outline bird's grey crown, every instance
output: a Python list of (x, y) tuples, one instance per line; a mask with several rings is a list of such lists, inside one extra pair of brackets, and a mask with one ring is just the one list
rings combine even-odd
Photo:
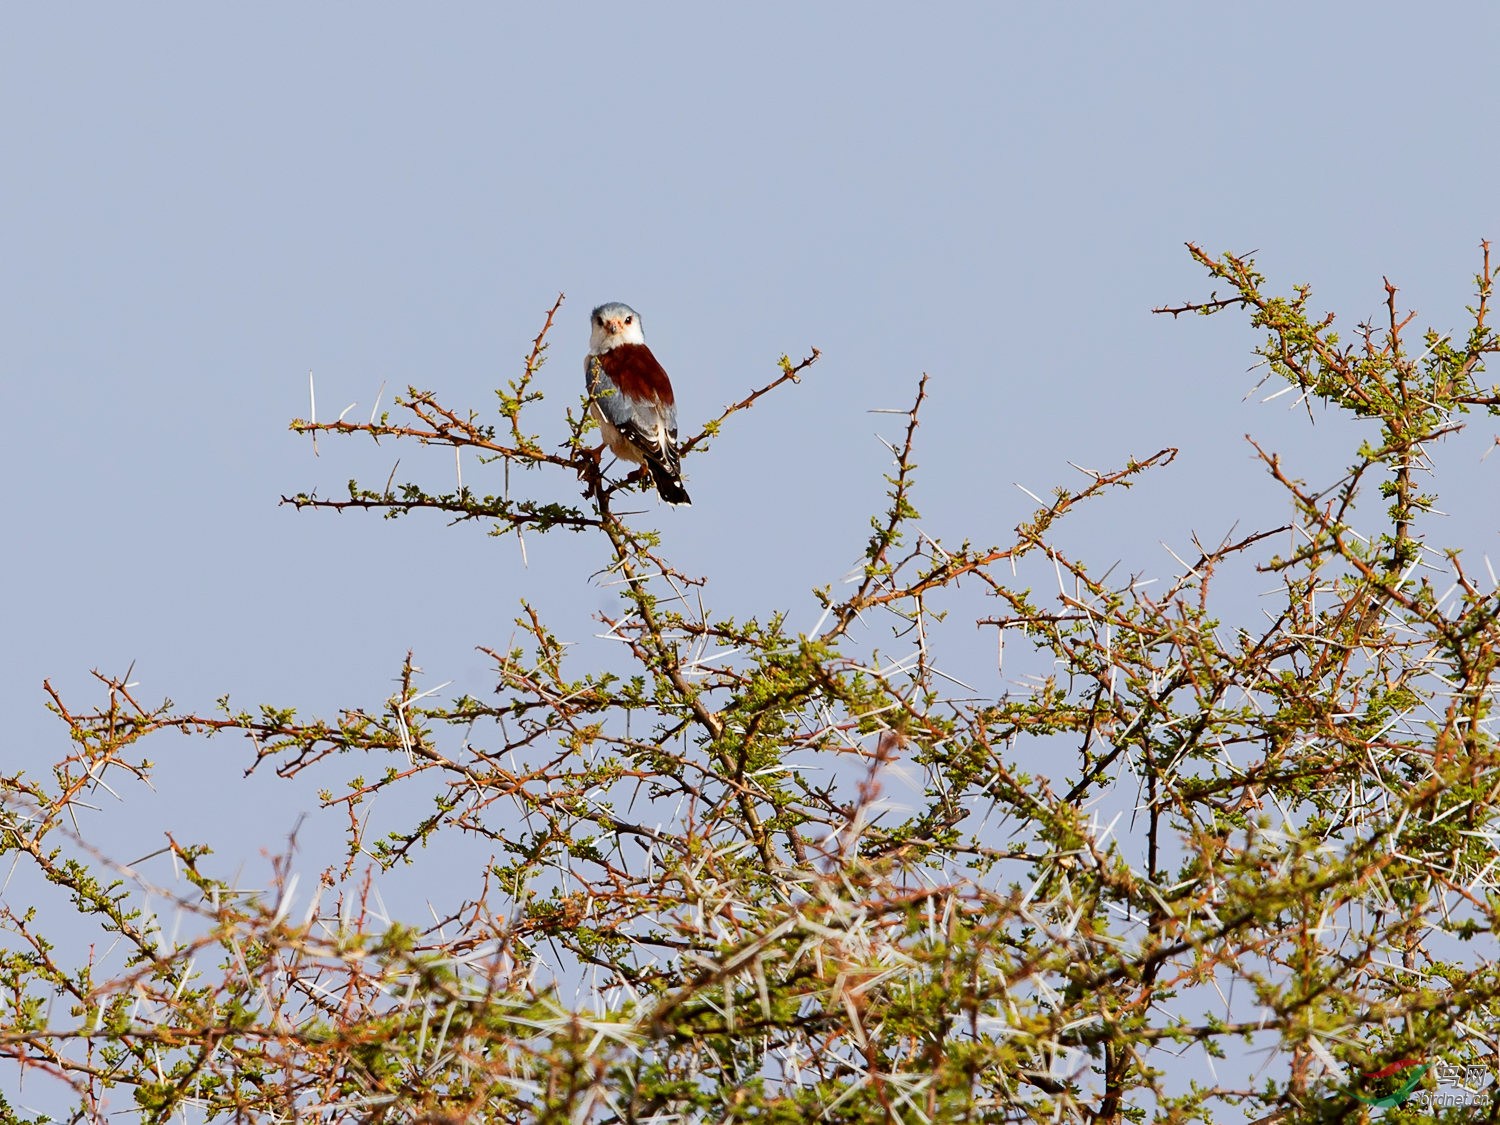
[(591, 316), (592, 323), (599, 324), (603, 318), (610, 316), (628, 316), (633, 317), (638, 325), (641, 321), (640, 314), (623, 302), (611, 301), (600, 305), (593, 310)]

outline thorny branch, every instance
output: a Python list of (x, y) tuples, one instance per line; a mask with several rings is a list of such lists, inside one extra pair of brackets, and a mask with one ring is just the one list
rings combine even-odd
[[(1471, 326), (1462, 339), (1426, 333), (1420, 355), (1388, 281), (1384, 323), (1342, 344), (1304, 286), (1278, 297), (1245, 257), (1191, 254), (1230, 295), (1160, 309), (1211, 315), (1241, 308), (1264, 333), (1268, 376), (1381, 427), (1332, 484), (1308, 486), (1281, 455), (1251, 442), (1291, 517), (1284, 525), (1198, 540), (1165, 581), (1065, 552), (1056, 530), (1081, 507), (1150, 481), (1180, 456), (1172, 447), (1058, 490), (998, 544), (944, 543), (917, 513), (917, 435), (930, 381), (920, 379), (849, 597), (818, 591), (825, 619), (808, 635), (787, 630), (784, 612), (745, 622), (714, 616), (708, 580), (676, 571), (657, 536), (611, 502), (630, 480), (603, 484), (588, 504), (541, 497), (550, 480), (572, 488), (586, 457), (581, 410), (555, 453), (529, 431), (558, 297), (501, 402), (499, 426), (412, 390), (402, 423), (296, 423), (293, 428), (479, 451), (486, 465), (537, 467), (529, 494), (438, 493), (394, 479), (340, 501), (299, 494), (297, 506), (437, 511), (518, 531), (583, 530), (604, 553), (598, 579), (619, 601), (597, 619), (616, 657), (564, 639), (525, 601), (510, 644), (480, 646), (498, 676), (493, 694), (443, 697), (407, 653), (389, 699), (310, 721), (283, 707), (196, 713), (145, 703), (129, 677), (98, 676), (105, 702), (83, 709), (46, 690), (74, 745), (51, 772), (3, 777), (5, 846), (38, 893), (59, 895), (110, 939), (74, 966), (13, 898), (0, 907), (1, 1060), (72, 1088), (87, 1115), (123, 1089), (151, 1114), (373, 1122), (823, 1119), (1021, 1121), (1353, 1120), (1387, 1088), (1385, 1068), (1416, 1056), (1495, 1068), (1485, 1028), (1500, 1015), (1500, 974), (1481, 950), (1495, 938), (1500, 759), (1493, 736), (1500, 625), (1495, 579), (1435, 542), (1426, 450), (1500, 399), (1475, 382), (1496, 342), (1487, 322), (1492, 277), (1487, 244)], [(346, 843), (311, 888), (296, 885), (296, 842), (271, 862), (271, 887), (252, 895), (214, 874), (211, 854), (170, 836), (159, 854), (122, 866), (87, 843), (94, 798), (152, 779), (142, 740), (162, 731), (241, 734), (288, 785), (317, 778)], [(377, 884), (440, 855), (447, 887), (472, 881), (417, 928), (381, 917)], [(995, 630), (1001, 677), (952, 667), (969, 634), (945, 618)], [(687, 453), (819, 358), (816, 349), (682, 443)], [(170, 884), (147, 883), (145, 869), (170, 862)], [(1236, 590), (1275, 586), (1248, 610)]]

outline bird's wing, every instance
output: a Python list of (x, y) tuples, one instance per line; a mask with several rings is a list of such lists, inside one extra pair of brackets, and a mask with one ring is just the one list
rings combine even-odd
[(677, 415), (670, 379), (645, 344), (620, 344), (597, 356), (590, 356), (587, 361), (588, 389), (604, 417), (639, 449), (656, 451), (671, 464), (676, 460)]

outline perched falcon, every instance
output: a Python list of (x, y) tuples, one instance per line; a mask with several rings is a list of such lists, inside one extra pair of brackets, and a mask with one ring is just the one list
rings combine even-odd
[(606, 445), (618, 458), (645, 466), (662, 501), (674, 505), (688, 505), (692, 502), (682, 483), (676, 442), (677, 426), (675, 402), (669, 378), (644, 341), (640, 315), (624, 303), (612, 302), (592, 310), (589, 354), (586, 360), (586, 381), (592, 416), (598, 421)]

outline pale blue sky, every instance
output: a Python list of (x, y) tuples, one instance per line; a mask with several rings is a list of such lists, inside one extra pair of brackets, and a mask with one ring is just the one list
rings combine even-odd
[[(1460, 328), (1482, 237), (1497, 235), (1492, 8), (1482, 5), (1041, 6), (756, 5), (671, 11), (658, 6), (9, 6), (0, 17), (0, 359), (10, 424), (1, 455), (12, 536), (6, 571), (3, 770), (38, 769), (66, 751), (64, 727), (42, 710), (44, 676), (80, 704), (98, 699), (87, 670), (134, 671), (142, 696), (204, 711), (225, 691), (242, 704), (379, 705), (408, 647), (431, 679), (479, 694), (494, 681), (475, 644), (503, 645), (522, 595), (545, 608), (564, 637), (588, 637), (588, 613), (610, 599), (586, 583), (603, 556), (574, 535), (529, 541), (529, 569), (513, 544), (432, 520), (301, 514), (276, 506), (279, 494), (385, 480), (392, 452), (325, 440), (318, 459), (285, 425), (306, 412), (309, 368), (326, 416), (415, 382), (457, 407), (490, 408), (490, 388), (514, 374), (556, 293), (567, 292), (545, 375), (557, 412), (577, 398), (590, 306), (614, 298), (634, 304), (675, 383), (687, 430), (816, 345), (825, 356), (801, 388), (775, 397), (686, 464), (695, 507), (661, 515), (668, 550), (685, 570), (711, 576), (711, 605), (736, 615), (788, 609), (800, 629), (818, 618), (807, 588), (837, 581), (861, 552), (888, 458), (873, 435), (896, 424), (867, 410), (907, 406), (921, 371), (932, 373), (916, 501), (932, 533), (1000, 542), (1033, 505), (1018, 489), (1078, 482), (1066, 461), (1103, 468), (1177, 444), (1179, 462), (1090, 525), (1096, 560), (1172, 569), (1159, 545), (1283, 514), (1240, 435), (1263, 433), (1314, 478), (1347, 455), (1297, 413), (1244, 401), (1252, 338), (1239, 318), (1165, 320), (1148, 309), (1209, 290), (1181, 244), (1250, 251), (1283, 289), (1306, 280), (1347, 322), (1379, 314), (1387, 274), (1426, 323)], [(240, 773), (249, 759), (240, 743), (160, 743), (162, 798), (105, 810), (96, 832), (122, 849), (158, 847), (162, 828), (215, 842), (226, 864), (281, 845), (312, 790)], [(1456, 445), (1478, 497), (1494, 496), (1500, 457), (1476, 466), (1479, 441)], [(443, 479), (452, 459), (405, 449), (404, 469)], [(1481, 522), (1453, 535), (1494, 554), (1495, 525)], [(992, 636), (954, 658), (992, 661)]]

